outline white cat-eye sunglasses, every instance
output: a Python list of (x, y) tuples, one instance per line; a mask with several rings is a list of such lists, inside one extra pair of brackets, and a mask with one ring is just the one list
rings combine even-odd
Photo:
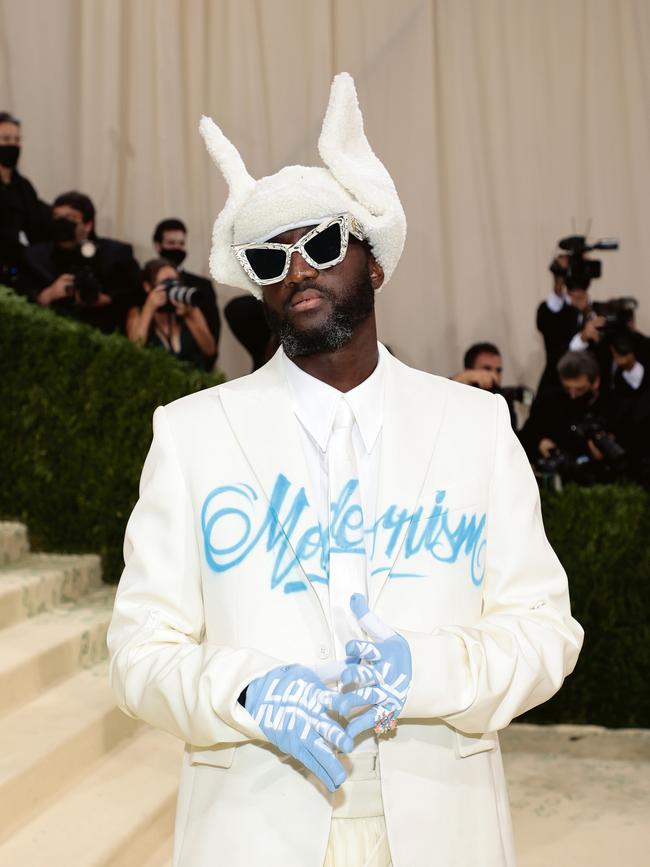
[(343, 260), (347, 251), (350, 233), (360, 240), (365, 240), (365, 235), (357, 219), (352, 214), (347, 213), (325, 219), (292, 245), (281, 244), (272, 242), (253, 244), (232, 245), (232, 249), (237, 259), (250, 279), (258, 285), (265, 285), (281, 281), (288, 273), (293, 252), (297, 251), (309, 265), (319, 270), (334, 266)]

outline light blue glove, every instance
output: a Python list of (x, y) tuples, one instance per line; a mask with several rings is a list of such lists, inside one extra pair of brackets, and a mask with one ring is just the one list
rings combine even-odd
[(355, 593), (350, 600), (351, 609), (371, 641), (352, 640), (346, 643), (347, 665), (341, 675), (342, 685), (354, 684), (357, 688), (343, 695), (344, 700), (338, 708), (344, 717), (361, 701), (371, 707), (351, 721), (345, 731), (352, 738), (371, 728), (380, 734), (394, 728), (405, 703), (412, 676), (411, 654), (408, 642), (370, 611), (365, 596)]
[(268, 739), (283, 752), (295, 758), (320, 779), (330, 792), (334, 792), (345, 780), (346, 773), (341, 763), (334, 754), (332, 746), (343, 752), (350, 752), (354, 746), (353, 740), (338, 723), (329, 716), (328, 711), (338, 711), (344, 696), (337, 691), (329, 690), (318, 676), (309, 668), (299, 665), (289, 665), (274, 669), (266, 675), (251, 682), (246, 690), (245, 707)]

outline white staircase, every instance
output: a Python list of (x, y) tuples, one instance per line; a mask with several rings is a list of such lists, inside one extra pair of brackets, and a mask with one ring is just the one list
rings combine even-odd
[(99, 557), (30, 554), (26, 528), (18, 523), (0, 523), (0, 867), (170, 867), (174, 811), (183, 745), (172, 737), (136, 722), (117, 709), (107, 679), (106, 634), (116, 588), (102, 585)]

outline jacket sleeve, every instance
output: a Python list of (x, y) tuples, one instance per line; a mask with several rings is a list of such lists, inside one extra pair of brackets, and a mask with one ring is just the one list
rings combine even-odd
[(472, 626), (445, 626), (428, 633), (401, 631), (412, 649), (413, 677), (402, 717), (442, 719), (465, 733), (479, 733), (505, 728), (514, 717), (551, 698), (574, 667), (583, 641), (583, 630), (571, 616), (566, 574), (545, 536), (536, 481), (519, 442), (510, 427), (505, 401), (499, 396), (494, 461), (489, 494), (487, 532), (486, 570), (482, 617)]
[(265, 738), (252, 718), (236, 700), (247, 684), (283, 662), (253, 649), (218, 646), (204, 641), (204, 618), (200, 569), (200, 557), (191, 502), (164, 409), (159, 406), (154, 415), (154, 438), (142, 472), (139, 498), (128, 523), (124, 546), (125, 568), (120, 581), (108, 635), (111, 684), (122, 711), (135, 718), (139, 718), (194, 745), (203, 746)]

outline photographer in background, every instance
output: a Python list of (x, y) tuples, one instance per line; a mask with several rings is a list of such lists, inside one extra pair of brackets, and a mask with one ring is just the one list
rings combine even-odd
[(514, 404), (517, 401), (529, 406), (532, 400), (532, 392), (524, 386), (510, 387), (502, 387), (503, 363), (501, 353), (497, 346), (489, 342), (479, 342), (469, 347), (465, 353), (463, 360), (463, 370), (450, 379), (487, 390), (502, 395), (507, 402), (513, 430), (517, 430), (517, 417)]
[(629, 455), (629, 473), (632, 478), (646, 486), (650, 486), (650, 367), (639, 359), (633, 334), (619, 334), (613, 338), (610, 347), (613, 360), (616, 366), (612, 384), (612, 389), (618, 441)]
[(613, 436), (616, 431), (615, 413), (611, 396), (602, 391), (598, 361), (591, 352), (584, 351), (568, 351), (558, 362), (557, 371), (561, 386), (557, 389), (548, 389), (538, 395), (531, 408), (530, 416), (521, 432), (521, 439), (532, 463), (539, 466), (541, 461), (558, 460), (558, 471), (571, 476), (574, 480), (588, 483), (611, 480), (622, 472), (624, 453)]
[(126, 330), (130, 341), (143, 345), (160, 347), (180, 360), (186, 361), (203, 370), (209, 370), (216, 352), (216, 343), (198, 303), (198, 289), (181, 285), (177, 270), (165, 259), (154, 259), (147, 262), (143, 270), (143, 282), (146, 298), (141, 308), (133, 307), (128, 314)]
[(220, 316), (217, 304), (217, 295), (212, 283), (208, 278), (190, 272), (181, 267), (186, 257), (187, 230), (184, 222), (177, 218), (168, 218), (158, 223), (154, 231), (152, 242), (158, 257), (168, 260), (177, 270), (180, 281), (184, 286), (197, 289), (198, 306), (202, 312), (215, 342), (215, 352), (212, 362), (216, 361), (218, 350), (221, 326)]
[(142, 292), (139, 267), (133, 256), (131, 246), (115, 240), (97, 237), (94, 230), (95, 208), (89, 197), (81, 193), (72, 191), (58, 196), (52, 206), (51, 242), (33, 245), (25, 249), (20, 270), (18, 290), (39, 304), (98, 328), (104, 332), (123, 331), (127, 309), (141, 300)]
[(17, 284), (17, 274), (24, 246), (44, 241), (49, 239), (50, 207), (39, 199), (35, 190), (30, 181), (19, 173), (17, 167), (21, 150), (21, 122), (7, 111), (0, 111), (0, 283), (15, 288)]
[(601, 339), (600, 329), (606, 324), (604, 317), (593, 315), (588, 289), (592, 278), (585, 269), (571, 268), (571, 256), (569, 251), (559, 248), (549, 268), (553, 276), (553, 288), (545, 300), (537, 309), (536, 325), (543, 337), (546, 355), (546, 364), (538, 386), (538, 393), (548, 388), (558, 388), (557, 363), (568, 350), (578, 351), (594, 347)]
[(469, 347), (465, 353), (463, 360), (463, 370), (450, 379), (490, 391), (501, 387), (503, 366), (501, 353), (497, 346), (488, 342), (479, 342)]

